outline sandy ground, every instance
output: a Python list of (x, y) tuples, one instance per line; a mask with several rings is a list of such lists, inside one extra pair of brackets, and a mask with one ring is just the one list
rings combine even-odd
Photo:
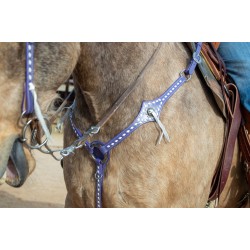
[[(33, 173), (29, 176), (27, 180), (22, 187), (18, 188), (13, 188), (6, 184), (0, 185), (0, 207), (15, 208), (13, 207), (24, 208), (41, 208), (64, 207), (64, 203), (66, 195), (66, 190), (64, 182), (63, 173), (60, 162), (54, 160), (51, 156), (43, 154), (36, 150), (33, 153), (35, 157), (37, 163), (36, 168)], [(62, 147), (62, 134), (57, 133), (53, 133), (53, 147), (56, 148)]]

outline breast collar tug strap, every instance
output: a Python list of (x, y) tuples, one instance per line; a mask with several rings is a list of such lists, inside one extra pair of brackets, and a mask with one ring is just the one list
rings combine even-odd
[[(86, 140), (84, 145), (87, 150), (95, 161), (96, 167), (95, 180), (96, 178), (96, 207), (101, 209), (102, 205), (102, 192), (103, 186), (104, 172), (109, 161), (110, 157), (110, 152), (113, 148), (117, 146), (142, 125), (149, 122), (156, 122), (156, 119), (160, 117), (161, 110), (165, 104), (176, 92), (182, 85), (190, 79), (197, 65), (200, 61), (200, 54), (202, 43), (196, 43), (196, 49), (190, 62), (187, 68), (181, 72), (179, 77), (162, 95), (155, 99), (150, 101), (143, 101), (141, 107), (140, 112), (132, 123), (126, 128), (112, 139), (105, 143), (100, 141), (96, 141), (90, 142)], [(72, 128), (79, 140), (84, 137), (86, 133), (82, 134), (80, 130), (75, 126), (73, 119), (73, 108), (69, 114), (69, 117)], [(153, 111), (156, 117), (151, 115), (149, 111)], [(143, 72), (149, 63), (148, 62), (141, 72)], [(151, 61), (155, 54), (155, 52), (152, 57), (148, 60)], [(130, 88), (129, 92), (130, 94), (132, 90)], [(94, 128), (99, 126), (91, 126)], [(140, 73), (136, 80), (138, 80)]]

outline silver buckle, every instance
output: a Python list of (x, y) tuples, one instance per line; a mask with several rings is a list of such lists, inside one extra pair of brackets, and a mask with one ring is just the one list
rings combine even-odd
[(185, 69), (183, 70), (178, 74), (182, 77), (184, 76), (186, 79), (186, 81), (189, 81), (191, 79), (191, 75), (187, 75), (183, 72), (185, 72)]
[(198, 65), (201, 61), (201, 57), (199, 53), (198, 55), (195, 51), (193, 54), (193, 59)]

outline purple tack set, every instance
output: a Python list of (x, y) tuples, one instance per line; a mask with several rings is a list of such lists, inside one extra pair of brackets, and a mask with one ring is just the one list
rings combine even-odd
[[(69, 117), (72, 128), (78, 138), (72, 145), (65, 149), (59, 151), (63, 158), (69, 155), (76, 149), (83, 147), (88, 151), (94, 160), (96, 165), (96, 171), (95, 175), (96, 183), (96, 208), (102, 208), (102, 195), (104, 172), (110, 158), (110, 151), (124, 140), (143, 124), (150, 122), (156, 122), (161, 129), (163, 134), (168, 141), (169, 139), (168, 135), (164, 127), (159, 118), (163, 107), (165, 104), (175, 93), (182, 85), (190, 79), (197, 65), (200, 61), (200, 54), (202, 43), (196, 43), (196, 49), (190, 62), (187, 68), (181, 72), (179, 78), (159, 97), (151, 101), (143, 101), (140, 111), (134, 121), (126, 128), (112, 139), (106, 143), (99, 141), (90, 142), (86, 140), (86, 135), (94, 134), (98, 133), (100, 128), (93, 126), (87, 132), (92, 129), (94, 131), (87, 133), (82, 133), (75, 125), (73, 121), (73, 115), (74, 103), (72, 106), (69, 113)], [(22, 116), (30, 116), (34, 111), (34, 98), (32, 92), (34, 88), (33, 82), (34, 74), (34, 43), (28, 42), (26, 45), (26, 79), (24, 89), (22, 105)], [(79, 146), (77, 142), (83, 142), (85, 143)], [(53, 153), (49, 148), (49, 153)]]

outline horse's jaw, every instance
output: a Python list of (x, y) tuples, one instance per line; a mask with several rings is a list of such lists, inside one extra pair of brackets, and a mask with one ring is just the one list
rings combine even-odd
[(0, 183), (6, 182), (9, 185), (13, 187), (19, 187), (23, 185), (29, 174), (31, 167), (34, 168), (35, 163), (34, 159), (28, 156), (26, 151), (25, 152), (22, 144), (16, 136), (15, 137), (13, 136), (7, 140), (7, 148), (6, 146), (4, 152), (1, 156), (0, 167)]

